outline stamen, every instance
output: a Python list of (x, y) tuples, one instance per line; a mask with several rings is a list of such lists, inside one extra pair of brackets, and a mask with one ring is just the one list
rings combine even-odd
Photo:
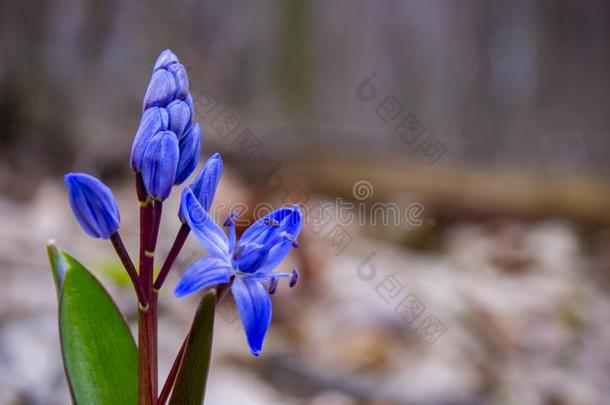
[(236, 220), (240, 213), (238, 210), (234, 210), (236, 211), (233, 211), (228, 215), (223, 224), (224, 227), (228, 227), (235, 224), (235, 220)]
[(289, 283), (289, 287), (292, 288), (296, 285), (299, 277), (299, 274), (297, 269), (293, 269), (292, 272), (291, 278)]
[(295, 248), (299, 247), (298, 241), (297, 240), (294, 235), (287, 233), (283, 233), (281, 236), (292, 243), (292, 247)]
[(277, 220), (270, 218), (269, 218), (264, 221), (265, 224), (270, 226), (276, 228), (280, 226), (280, 224)]
[(271, 277), (269, 284), (268, 290), (269, 294), (274, 294), (276, 291), (278, 284), (278, 279), (274, 277)]

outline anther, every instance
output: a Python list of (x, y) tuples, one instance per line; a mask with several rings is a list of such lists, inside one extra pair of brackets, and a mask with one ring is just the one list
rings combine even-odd
[(293, 268), (291, 278), (289, 283), (289, 287), (292, 288), (297, 284), (298, 278), (299, 277), (298, 270)]
[(270, 218), (269, 218), (264, 221), (265, 224), (276, 228), (280, 226), (280, 224), (277, 220)]
[(236, 220), (240, 213), (240, 212), (236, 210), (234, 211), (233, 211), (228, 215), (223, 224), (224, 227), (228, 227), (234, 224)]
[(269, 294), (274, 294), (276, 291), (278, 284), (278, 280), (276, 277), (272, 277), (270, 280), (268, 290)]
[(299, 247), (298, 241), (297, 240), (294, 236), (294, 235), (287, 233), (282, 234), (282, 238), (283, 236), (284, 238), (292, 243), (292, 247), (296, 248)]

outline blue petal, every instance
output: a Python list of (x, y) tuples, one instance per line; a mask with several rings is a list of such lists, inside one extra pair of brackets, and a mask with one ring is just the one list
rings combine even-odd
[(201, 129), (198, 123), (188, 131), (188, 132), (179, 142), (179, 151), (180, 155), (174, 183), (177, 185), (183, 183), (191, 174), (194, 170), (198, 162), (201, 148)]
[(189, 94), (189, 83), (188, 76), (186, 70), (182, 64), (176, 63), (167, 67), (167, 69), (174, 77), (176, 85), (176, 91), (174, 97), (181, 100), (185, 100)]
[[(244, 232), (244, 236), (240, 239), (241, 251), (237, 258), (237, 266), (241, 271), (249, 273), (259, 271), (261, 266), (272, 269), (278, 265), (288, 254), (292, 246), (292, 242), (286, 239), (286, 237), (296, 238), (300, 232), (302, 225), (302, 216), (297, 205), (293, 207), (276, 210), (268, 216), (271, 221), (278, 221), (275, 226), (267, 225), (262, 226), (258, 225), (260, 220)], [(258, 227), (254, 231), (246, 235), (253, 226)], [(246, 241), (256, 241), (254, 242), (244, 242), (244, 237)]]
[(302, 228), (302, 224), (303, 220), (301, 212), (299, 207), (296, 203), (292, 208), (291, 215), (284, 218), (281, 222), (280, 228), (280, 232), (285, 232), (291, 235), (295, 238), (297, 238)]
[(165, 107), (173, 100), (177, 89), (177, 84), (174, 75), (165, 69), (161, 69), (154, 72), (144, 97), (143, 104), (143, 110), (156, 106), (159, 107)]
[(77, 220), (86, 233), (93, 237), (108, 239), (113, 233), (117, 231), (120, 225), (120, 217), (118, 207), (110, 189), (99, 180), (92, 176), (80, 173), (69, 173), (64, 176), (64, 181), (68, 191), (68, 196), (72, 210)]
[[(265, 273), (271, 271), (283, 261), (293, 247), (293, 243), (288, 240), (282, 240), (282, 241), (272, 246), (269, 250), (267, 257), (256, 271)], [(292, 213), (289, 217), (285, 218), (280, 227), (282, 232), (285, 232), (296, 239), (301, 231), (302, 225), (302, 215), (298, 206), (295, 205)]]
[(260, 355), (262, 349), (265, 336), (270, 324), (272, 313), (271, 301), (267, 291), (263, 285), (258, 281), (244, 277), (236, 277), (231, 288), (246, 334), (251, 353), (255, 356)]
[(193, 192), (206, 211), (209, 211), (214, 199), (218, 184), (223, 171), (223, 161), (219, 153), (214, 153), (206, 162), (200, 173), (191, 184), (190, 186)]
[(167, 68), (170, 64), (178, 63), (178, 59), (176, 55), (169, 49), (165, 49), (167, 50), (162, 51), (160, 55), (158, 57), (155, 63), (153, 71), (154, 70), (163, 69)]
[(246, 244), (251, 243), (260, 243), (270, 236), (270, 234), (274, 234), (278, 230), (278, 226), (274, 226), (270, 225), (270, 222), (275, 222), (279, 225), (284, 219), (292, 213), (292, 208), (287, 207), (283, 207), (272, 212), (261, 218), (256, 221), (245, 230), (240, 239), (240, 243)]
[(257, 274), (258, 272), (265, 273), (270, 272), (278, 266), (286, 257), (289, 253), (293, 246), (290, 241), (284, 241), (272, 247), (265, 258), (256, 270)]
[(170, 131), (165, 131), (158, 133), (151, 138), (145, 150), (142, 165), (142, 175), (145, 187), (149, 195), (157, 199), (162, 200), (166, 199), (169, 195), (174, 182), (179, 158), (179, 150), (178, 141), (174, 133)]
[(184, 214), (185, 220), (199, 241), (207, 250), (210, 255), (214, 257), (230, 261), (230, 256), (228, 248), (228, 241), (226, 236), (221, 229), (217, 226), (209, 215), (199, 202), (193, 193), (189, 186), (182, 191), (181, 206), (181, 210)]
[(144, 111), (133, 143), (131, 155), (131, 168), (139, 172), (141, 169), (141, 164), (145, 149), (149, 141), (155, 134), (168, 128), (168, 112), (163, 108), (153, 107)]
[(174, 292), (177, 297), (182, 297), (202, 289), (210, 287), (214, 285), (228, 283), (233, 270), (231, 264), (222, 259), (206, 257), (197, 261), (190, 266), (182, 276), (176, 287)]
[(192, 118), (190, 109), (187, 103), (181, 100), (174, 100), (166, 107), (169, 117), (169, 130), (173, 131), (180, 140), (185, 134), (186, 129), (190, 126), (190, 123)]

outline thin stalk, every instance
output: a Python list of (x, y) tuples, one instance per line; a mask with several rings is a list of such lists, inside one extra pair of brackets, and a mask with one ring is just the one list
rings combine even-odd
[(154, 254), (156, 247), (162, 212), (162, 202), (155, 200), (153, 206), (153, 211), (152, 216), (153, 220), (145, 255), (147, 260), (146, 273), (147, 271), (146, 285), (149, 290), (150, 304), (150, 314), (148, 327), (149, 331), (149, 335), (150, 351), (149, 349), (153, 398), (157, 398), (158, 382), (158, 314), (157, 295), (154, 291), (153, 285), (154, 269)]
[(154, 283), (153, 287), (156, 293), (160, 290), (164, 283), (168, 275), (170, 270), (182, 248), (190, 232), (190, 228), (187, 224), (183, 223), (178, 232), (171, 248)]
[(146, 252), (150, 238), (150, 232), (152, 225), (152, 200), (148, 198), (143, 182), (141, 174), (139, 172), (136, 176), (136, 190), (140, 207), (140, 264), (139, 283), (148, 304), (140, 307), (138, 325), (138, 391), (139, 405), (154, 405), (156, 395), (153, 382), (152, 363), (153, 357), (151, 353), (153, 349), (151, 338), (152, 324), (151, 319), (153, 315), (151, 308), (150, 301), (152, 297), (152, 283), (147, 281), (153, 278), (148, 274), (152, 272), (152, 260)]
[(115, 250), (128, 274), (131, 280), (135, 290), (138, 299), (139, 305), (145, 307), (147, 304), (147, 299), (144, 297), (142, 289), (139, 283), (138, 274), (132, 261), (118, 232), (118, 231), (110, 235), (110, 240)]

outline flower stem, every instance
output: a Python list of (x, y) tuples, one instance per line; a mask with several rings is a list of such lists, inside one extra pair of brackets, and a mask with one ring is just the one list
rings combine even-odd
[(139, 284), (148, 305), (140, 306), (138, 326), (138, 391), (139, 405), (153, 405), (156, 397), (153, 368), (157, 368), (153, 365), (154, 357), (152, 353), (155, 349), (152, 337), (154, 326), (151, 318), (157, 314), (151, 310), (152, 288), (152, 274), (153, 258), (147, 251), (151, 237), (151, 233), (153, 218), (153, 202), (147, 195), (141, 174), (136, 173), (136, 190), (140, 206), (140, 261)]
[(138, 278), (138, 274), (132, 261), (126, 249), (118, 232), (118, 231), (110, 235), (111, 242), (116, 252), (120, 259), (130, 278), (134, 287), (138, 299), (139, 305), (145, 307), (147, 304), (147, 300), (144, 296)]
[(158, 382), (158, 314), (157, 295), (154, 290), (153, 286), (154, 270), (154, 254), (156, 247), (162, 213), (162, 202), (155, 200), (154, 203), (152, 216), (153, 220), (146, 252), (146, 256), (148, 260), (146, 285), (149, 290), (150, 304), (149, 332), (150, 334), (150, 349), (149, 353), (150, 357), (151, 374), (153, 398), (157, 398)]
[(153, 287), (156, 293), (161, 289), (170, 270), (183, 246), (189, 234), (190, 230), (189, 226), (187, 224), (183, 223), (178, 232), (168, 255), (164, 262), (160, 271), (154, 283)]

